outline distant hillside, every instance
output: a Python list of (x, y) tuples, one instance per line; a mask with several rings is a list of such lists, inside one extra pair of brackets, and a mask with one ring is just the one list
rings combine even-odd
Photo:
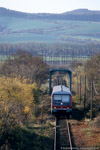
[(41, 13), (25, 13), (12, 10), (11, 10), (4, 8), (0, 7), (0, 16), (8, 16), (19, 17), (23, 18), (38, 19), (50, 19), (55, 20), (53, 19), (62, 20), (67, 20), (82, 21), (96, 21), (96, 22), (100, 21), (100, 11), (94, 11), (86, 9), (79, 9), (67, 12), (61, 14), (57, 14)]
[[(82, 43), (86, 43), (92, 41), (96, 41), (96, 42), (100, 41), (100, 15), (97, 11), (97, 14), (93, 14), (93, 12), (84, 9), (74, 10), (74, 11), (61, 14), (38, 13), (37, 14), (33, 13), (25, 13), (11, 10), (3, 8), (0, 8), (0, 42), (29, 42), (33, 41), (38, 42), (45, 42), (49, 43), (58, 42)], [(74, 13), (78, 12), (77, 13), (77, 14)]]
[(96, 15), (100, 14), (100, 11), (96, 11), (85, 9), (75, 9), (77, 10), (69, 11), (62, 14), (67, 14), (80, 15), (87, 15), (85, 14), (89, 15), (93, 15), (96, 14)]
[(28, 13), (25, 13), (21, 12), (8, 9), (1, 7), (0, 8), (0, 16), (4, 15), (5, 16), (10, 16), (23, 17), (27, 17), (28, 15)]

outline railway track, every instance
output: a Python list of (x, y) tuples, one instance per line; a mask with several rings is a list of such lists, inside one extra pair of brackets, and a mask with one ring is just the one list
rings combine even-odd
[(68, 119), (63, 119), (56, 117), (55, 120), (55, 129), (54, 144), (54, 150), (62, 150), (67, 149), (72, 150), (72, 144), (70, 132), (69, 124)]

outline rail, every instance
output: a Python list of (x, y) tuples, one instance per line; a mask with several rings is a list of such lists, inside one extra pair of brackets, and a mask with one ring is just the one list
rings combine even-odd
[(55, 118), (55, 129), (54, 142), (54, 150), (56, 150), (56, 137), (57, 129), (56, 131), (57, 127), (57, 118)]
[(68, 134), (69, 138), (70, 148), (72, 150), (72, 143), (70, 131), (69, 124), (68, 120), (66, 120), (67, 124)]
[(61, 119), (56, 117), (55, 120), (55, 126), (54, 141), (54, 150), (60, 150), (67, 149), (72, 150), (73, 149), (72, 146), (72, 142), (71, 137), (69, 124), (68, 119)]

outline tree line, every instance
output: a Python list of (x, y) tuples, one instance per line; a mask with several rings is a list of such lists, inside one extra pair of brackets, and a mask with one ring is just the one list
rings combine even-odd
[(75, 44), (63, 43), (61, 44), (57, 43), (51, 44), (41, 43), (37, 43), (31, 42), (33, 43), (18, 43), (14, 44), (4, 43), (0, 43), (0, 55), (1, 55), (0, 59), (2, 60), (6, 59), (6, 55), (8, 57), (12, 55), (12, 56), (19, 50), (17, 49), (22, 49), (22, 50), (30, 53), (34, 56), (38, 56), (42, 58), (46, 63), (51, 64), (60, 64), (62, 65), (69, 64), (73, 61), (81, 61), (83, 59), (92, 58), (90, 57), (96, 54), (100, 53), (100, 45), (99, 43), (81, 44)]
[(81, 13), (81, 9), (80, 12), (80, 14), (74, 13), (75, 12), (71, 13), (66, 13), (66, 12), (61, 14), (57, 14), (43, 13), (36, 13), (30, 14), (32, 13), (27, 13), (16, 11), (11, 10), (1, 7), (0, 10), (1, 14), (0, 12), (1, 16), (3, 16), (1, 15), (16, 17), (24, 18), (33, 19), (47, 19), (56, 20), (54, 19), (59, 20), (73, 20), (77, 21), (75, 20), (80, 21), (96, 21), (94, 22), (100, 21), (100, 14), (98, 11), (92, 12), (94, 11), (89, 11), (89, 9), (87, 13)]

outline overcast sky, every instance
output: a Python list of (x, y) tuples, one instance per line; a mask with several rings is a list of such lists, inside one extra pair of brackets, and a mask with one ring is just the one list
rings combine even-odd
[(24, 11), (22, 12), (38, 13), (45, 13), (43, 12), (52, 13), (61, 13), (72, 10), (82, 8), (86, 8), (92, 10), (100, 10), (100, 0), (0, 0), (0, 7), (3, 7), (8, 8), (13, 10)]

